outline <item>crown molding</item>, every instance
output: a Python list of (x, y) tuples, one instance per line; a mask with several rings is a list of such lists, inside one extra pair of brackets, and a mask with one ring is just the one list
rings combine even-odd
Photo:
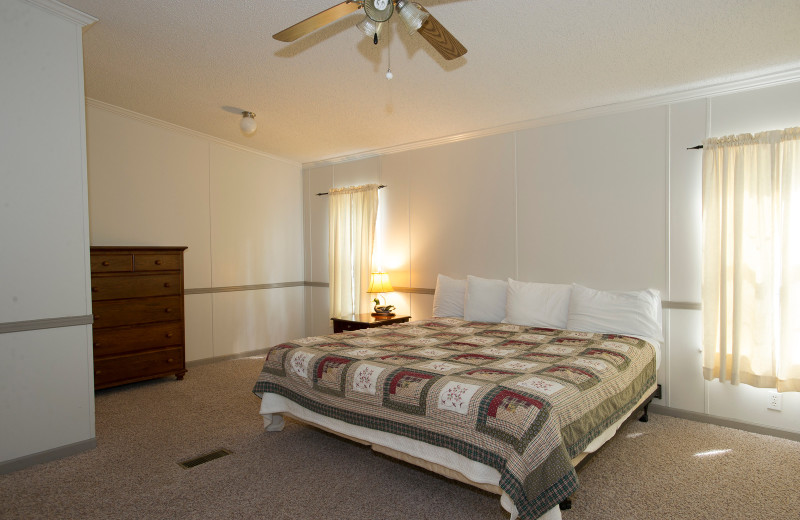
[(87, 108), (89, 106), (148, 124), (179, 133), (199, 138), (229, 147), (254, 154), (298, 167), (302, 167), (301, 163), (267, 153), (263, 151), (245, 146), (181, 126), (114, 105), (88, 97), (87, 96), (86, 101)]
[(55, 0), (23, 0), (27, 3), (43, 9), (86, 28), (98, 21), (98, 19)]
[(637, 110), (736, 93), (800, 81), (800, 66), (795, 65), (791, 68), (755, 75), (735, 80), (716, 83), (709, 85), (690, 87), (662, 94), (616, 103), (587, 108), (565, 113), (551, 115), (515, 123), (438, 138), (430, 139), (315, 161), (301, 164), (304, 169), (308, 169), (358, 160), (447, 144), (495, 135), (515, 132), (519, 131)]

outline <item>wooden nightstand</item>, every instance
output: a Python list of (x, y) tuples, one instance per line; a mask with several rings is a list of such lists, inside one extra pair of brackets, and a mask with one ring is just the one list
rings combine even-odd
[(379, 316), (374, 316), (367, 313), (365, 314), (354, 314), (341, 316), (332, 318), (334, 333), (338, 333), (346, 331), (352, 331), (361, 329), (378, 327), (393, 324), (404, 323), (410, 321), (410, 316), (405, 316), (397, 315), (385, 317)]

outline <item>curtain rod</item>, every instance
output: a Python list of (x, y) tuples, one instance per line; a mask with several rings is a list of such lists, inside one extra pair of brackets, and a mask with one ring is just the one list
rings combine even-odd
[(687, 150), (695, 150), (702, 149), (704, 148), (702, 144), (696, 146), (687, 148)]
[[(327, 192), (316, 193), (317, 196), (322, 196), (329, 195), (329, 193)], [(379, 185), (378, 188), (381, 189), (386, 187), (386, 185)]]

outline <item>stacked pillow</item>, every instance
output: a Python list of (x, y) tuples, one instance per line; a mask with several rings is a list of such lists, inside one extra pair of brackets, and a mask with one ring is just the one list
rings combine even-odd
[(471, 321), (518, 324), (528, 326), (590, 332), (622, 334), (663, 341), (660, 293), (654, 289), (638, 291), (600, 291), (577, 285), (522, 282), (510, 278), (506, 281), (482, 278), (470, 275), (465, 279), (456, 279), (439, 274), (433, 304), (433, 317), (456, 317)]
[(649, 338), (663, 342), (661, 311), (661, 303), (659, 291), (652, 289), (637, 291), (600, 291), (573, 284), (566, 330), (612, 333)]
[(566, 329), (572, 286), (563, 284), (533, 283), (519, 282), (509, 278), (506, 307), (506, 314), (504, 322), (529, 326), (559, 329)]

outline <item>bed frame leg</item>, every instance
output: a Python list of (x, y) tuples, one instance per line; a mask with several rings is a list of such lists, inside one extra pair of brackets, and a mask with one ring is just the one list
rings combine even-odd
[(562, 511), (571, 509), (572, 505), (571, 499), (569, 498), (568, 498), (563, 501), (559, 503), (559, 509)]
[(640, 422), (645, 422), (645, 423), (649, 421), (648, 411), (648, 407), (650, 403), (649, 402), (644, 406), (643, 410), (643, 414), (639, 419)]

